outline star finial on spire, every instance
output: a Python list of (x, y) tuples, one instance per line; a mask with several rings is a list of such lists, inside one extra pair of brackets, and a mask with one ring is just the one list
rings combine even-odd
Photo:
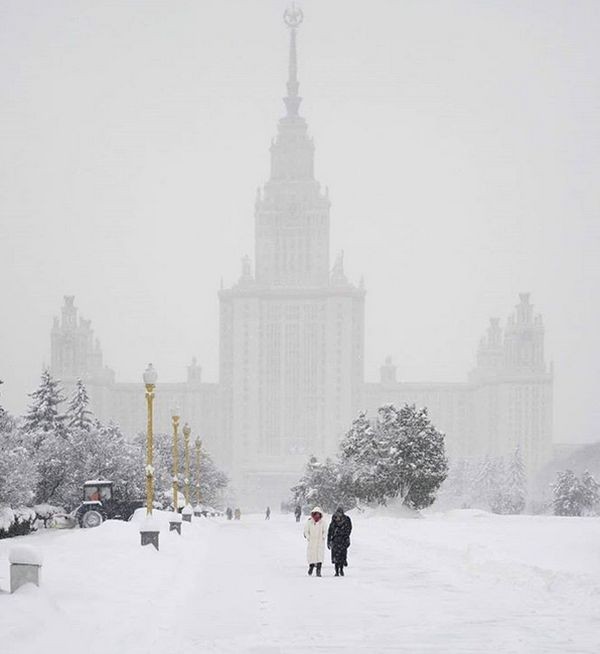
[(296, 28), (302, 23), (304, 16), (302, 10), (296, 6), (295, 2), (292, 2), (291, 6), (287, 7), (283, 14), (284, 21), (288, 27), (292, 28)]

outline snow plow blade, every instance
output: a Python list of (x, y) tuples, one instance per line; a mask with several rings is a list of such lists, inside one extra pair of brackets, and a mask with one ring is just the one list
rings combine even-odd
[(52, 516), (50, 523), (50, 528), (61, 529), (68, 529), (75, 528), (78, 524), (78, 520), (73, 515), (67, 514), (63, 514), (57, 513)]

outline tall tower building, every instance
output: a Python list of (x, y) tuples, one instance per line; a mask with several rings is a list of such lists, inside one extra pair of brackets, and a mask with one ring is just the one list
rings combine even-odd
[[(364, 383), (364, 289), (347, 280), (342, 253), (330, 264), (330, 202), (314, 175), (314, 145), (300, 111), (297, 53), (298, 30), (303, 17), (299, 9), (288, 9), (283, 16), (289, 31), (289, 62), (285, 111), (270, 149), (271, 168), (269, 178), (257, 194), (255, 205), (255, 266), (244, 256), (238, 283), (220, 291), (220, 383), (203, 382), (200, 365), (193, 359), (184, 381), (158, 384), (155, 405), (155, 430), (171, 431), (170, 407), (178, 403), (185, 418), (232, 481), (231, 497), (245, 510), (278, 503), (297, 481), (310, 453), (322, 458), (336, 453), (338, 442), (359, 410), (367, 409), (372, 417), (383, 403), (412, 404), (427, 408), (434, 424), (446, 434), (446, 447), (451, 460), (506, 457), (519, 447), (531, 473), (545, 465), (552, 455), (553, 369), (545, 363), (543, 324), (526, 293), (521, 295), (514, 312), (505, 323), (493, 317), (478, 349), (476, 365), (467, 380), (452, 382), (403, 380), (402, 371), (389, 356), (380, 369), (380, 380)], [(61, 316), (55, 320), (51, 335), (51, 369), (70, 389), (79, 376), (89, 388), (92, 409), (102, 421), (115, 420), (130, 438), (147, 427), (142, 381), (116, 382), (113, 371), (103, 365), (102, 354), (89, 322), (78, 316), (73, 296), (66, 296)]]
[(553, 374), (552, 367), (546, 365), (544, 354), (544, 329), (541, 315), (534, 315), (529, 293), (521, 293), (513, 314), (508, 319), (503, 332), (498, 319), (491, 319), (487, 334), (481, 341), (477, 355), (477, 365), (470, 376), (472, 398), (471, 455), (507, 456), (518, 446), (529, 469), (535, 471), (548, 462), (552, 453), (552, 406)]
[(50, 366), (52, 373), (62, 381), (65, 391), (69, 394), (74, 390), (76, 382), (79, 378), (86, 384), (92, 398), (92, 407), (99, 416), (110, 406), (107, 388), (114, 383), (114, 372), (103, 364), (103, 356), (99, 341), (94, 336), (90, 321), (78, 315), (73, 296), (64, 296), (64, 304), (61, 310), (61, 316), (54, 319), (51, 335), (51, 362)]
[(223, 403), (223, 433), (229, 447), (234, 483), (242, 493), (258, 502), (271, 503), (287, 496), (308, 454), (331, 455), (360, 403), (363, 381), (364, 319), (364, 291), (346, 280), (341, 254), (331, 270), (329, 254), (329, 200), (314, 175), (314, 144), (308, 134), (306, 121), (299, 113), (300, 103), (296, 44), (298, 28), (303, 19), (300, 9), (288, 9), (283, 16), (290, 33), (289, 62), (285, 115), (280, 119), (276, 137), (271, 146), (271, 171), (269, 181), (258, 191), (255, 207), (255, 274), (247, 257), (243, 261), (241, 278), (234, 287), (220, 292), (220, 379)]

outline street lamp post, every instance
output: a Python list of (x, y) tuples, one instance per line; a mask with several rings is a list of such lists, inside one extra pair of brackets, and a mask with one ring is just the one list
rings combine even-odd
[(179, 454), (178, 449), (178, 429), (180, 417), (178, 407), (175, 406), (172, 410), (173, 443), (172, 449), (173, 477), (172, 485), (173, 501), (173, 510), (177, 513), (179, 508), (178, 501), (179, 488), (178, 479)]
[(202, 442), (200, 438), (196, 438), (195, 443), (195, 452), (196, 484), (196, 504), (199, 508), (200, 504), (200, 472), (201, 450)]
[(148, 517), (152, 515), (154, 492), (153, 442), (153, 411), (154, 391), (158, 375), (150, 362), (143, 374), (143, 379), (146, 391), (147, 411), (147, 436), (146, 467), (145, 471), (146, 475), (146, 508)]
[(154, 494), (153, 440), (153, 411), (154, 391), (157, 379), (157, 374), (151, 363), (143, 373), (143, 381), (146, 389), (147, 413), (147, 432), (146, 465), (145, 469), (146, 481), (146, 521), (140, 524), (141, 546), (152, 545), (158, 550), (159, 548), (159, 530), (156, 525), (152, 520), (152, 514)]
[(191, 521), (192, 511), (189, 504), (190, 500), (190, 458), (189, 445), (191, 430), (188, 424), (186, 422), (183, 428), (184, 442), (184, 465), (185, 467), (184, 488), (185, 506), (183, 512), (183, 519), (188, 522)]

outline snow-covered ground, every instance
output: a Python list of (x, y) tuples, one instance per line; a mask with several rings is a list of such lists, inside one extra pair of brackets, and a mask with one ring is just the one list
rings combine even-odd
[[(346, 578), (334, 578), (328, 561), (322, 579), (307, 576), (301, 527), (289, 516), (243, 516), (240, 522), (204, 518), (183, 526), (183, 535), (161, 533), (161, 552), (139, 545), (138, 525), (111, 521), (93, 530), (47, 531), (25, 537), (0, 541), (0, 651), (9, 654), (57, 653), (114, 654), (221, 652), (230, 653), (370, 652), (519, 653), (600, 653), (600, 518), (500, 517), (477, 512), (457, 511), (442, 515), (432, 514), (423, 519), (401, 519), (380, 514), (353, 515), (354, 529)], [(42, 588), (28, 586), (9, 596), (8, 553), (12, 545), (34, 545), (43, 552)]]

